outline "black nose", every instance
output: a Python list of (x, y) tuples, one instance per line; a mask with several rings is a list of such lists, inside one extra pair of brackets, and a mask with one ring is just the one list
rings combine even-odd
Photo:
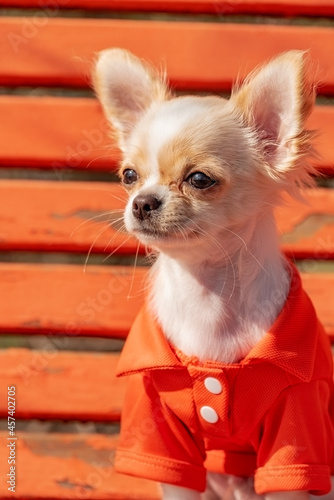
[(132, 210), (133, 214), (137, 219), (142, 220), (146, 219), (150, 217), (152, 211), (158, 209), (162, 203), (157, 198), (152, 195), (139, 195), (134, 198), (132, 205)]

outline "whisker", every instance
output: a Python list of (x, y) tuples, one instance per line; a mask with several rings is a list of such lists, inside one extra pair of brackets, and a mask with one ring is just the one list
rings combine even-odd
[[(84, 158), (87, 154), (87, 153), (91, 153), (95, 151), (100, 151), (103, 149), (104, 149), (111, 155), (113, 151), (113, 149), (108, 145), (98, 147), (89, 149), (87, 152), (76, 152), (71, 154), (69, 158), (70, 159), (80, 156), (81, 156), (83, 160)], [(105, 156), (107, 156), (106, 154)]]
[(120, 197), (115, 195), (116, 194), (109, 192), (111, 191), (107, 191), (107, 194), (113, 198), (125, 204), (127, 202), (128, 198), (126, 194), (127, 193), (125, 193), (123, 198)]
[(139, 250), (140, 246), (140, 244), (138, 240), (135, 257), (135, 263), (134, 261), (132, 276), (129, 291), (127, 297), (128, 301), (131, 297), (131, 294), (133, 287), (135, 276), (135, 271), (137, 266)]
[[(221, 251), (222, 251), (224, 256), (227, 258), (231, 265), (231, 267), (233, 274), (233, 285), (232, 290), (228, 299), (228, 301), (230, 301), (233, 295), (235, 289), (236, 283), (236, 275), (233, 262), (231, 258), (226, 250), (210, 233), (199, 226), (199, 225), (189, 218), (189, 219), (196, 227), (200, 234), (210, 239), (215, 246)], [(227, 277), (225, 277), (224, 281), (221, 288), (220, 295), (222, 295), (226, 283)]]
[[(87, 227), (91, 227), (97, 224), (106, 223), (110, 223), (108, 219), (106, 219), (107, 216), (111, 216), (115, 214), (116, 212), (121, 213), (123, 213), (123, 210), (119, 209), (115, 209), (117, 210), (114, 210), (93, 216), (83, 221), (71, 231), (70, 237), (74, 236), (74, 235), (81, 227), (90, 222), (92, 222), (92, 224)], [(95, 219), (101, 218), (104, 217), (104, 219), (100, 221), (95, 221)], [(121, 216), (120, 218), (112, 222), (117, 222), (123, 218)]]
[(279, 203), (275, 204), (264, 201), (263, 203), (266, 205), (267, 205), (274, 208), (275, 209), (277, 209), (280, 205)]
[(265, 269), (261, 263), (256, 257), (249, 249), (247, 244), (244, 239), (239, 236), (241, 235), (239, 235), (233, 231), (226, 228), (224, 229), (229, 232), (239, 238), (242, 243), (243, 243), (246, 250), (249, 254), (261, 268), (266, 274), (269, 274), (267, 270)]
[(103, 233), (105, 231), (109, 228), (109, 226), (105, 226), (107, 227), (104, 227), (99, 231), (98, 232), (97, 236), (96, 236), (91, 244), (86, 257), (84, 265), (84, 274), (86, 271), (87, 264), (93, 248), (95, 244), (98, 239)]
[(111, 151), (110, 153), (103, 155), (102, 155), (95, 157), (91, 160), (90, 161), (86, 166), (85, 168), (89, 168), (94, 162), (102, 158), (111, 158), (111, 153), (112, 155)]
[[(126, 244), (131, 237), (131, 235), (128, 235), (117, 247), (113, 249), (113, 251), (108, 254), (104, 259), (103, 262), (104, 262), (113, 256), (120, 248)], [(116, 235), (114, 235), (114, 237), (110, 240), (109, 241), (105, 247), (104, 251), (105, 250), (106, 250), (108, 246), (112, 243), (113, 239)]]
[(260, 262), (251, 251), (250, 251), (246, 242), (239, 234), (228, 228), (208, 220), (202, 219), (203, 221), (208, 223), (212, 225), (230, 233), (237, 237), (243, 244), (245, 248), (245, 249), (254, 260), (258, 263), (262, 270), (268, 274), (268, 271), (264, 268)]

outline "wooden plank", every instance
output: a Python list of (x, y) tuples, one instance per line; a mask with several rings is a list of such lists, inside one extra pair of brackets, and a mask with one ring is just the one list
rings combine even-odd
[(121, 411), (127, 380), (123, 378), (116, 378), (115, 371), (119, 355), (102, 353), (59, 352), (58, 347), (66, 348), (66, 337), (57, 337), (49, 336), (45, 341), (43, 350), (15, 349), (0, 350), (0, 380), (3, 384), (0, 388), (0, 418), (7, 418), (8, 414), (7, 401), (7, 387), (14, 385), (19, 398), (15, 415), (18, 419), (41, 419), (93, 421), (111, 422), (120, 420)]
[(287, 26), (279, 25), (207, 23), (117, 20), (103, 19), (78, 19), (18, 17), (7, 18), (1, 17), (0, 22), (0, 39), (4, 40), (0, 45), (0, 85), (67, 85), (87, 87), (90, 81), (89, 74), (92, 60), (96, 51), (112, 46), (124, 47), (160, 66), (165, 66), (172, 84), (180, 88), (228, 90), (237, 77), (243, 77), (258, 64), (270, 58), (279, 52), (291, 49), (310, 49), (310, 53), (316, 67), (315, 79), (322, 82), (321, 92), (334, 93), (334, 70), (330, 48), (334, 46), (334, 33), (331, 28), (310, 26)]
[(126, 384), (126, 378), (116, 378), (115, 373), (119, 355), (107, 353), (86, 353), (63, 351), (57, 350), (66, 348), (66, 341), (68, 337), (58, 337), (50, 336), (45, 339), (43, 350), (15, 349), (0, 350), (0, 380), (3, 384), (0, 388), (0, 418), (7, 418), (8, 414), (7, 401), (7, 387), (15, 385), (18, 398), (15, 416), (21, 419), (50, 419), (112, 422), (119, 421)]
[[(42, 434), (18, 432), (17, 436), (16, 449), (17, 457), (16, 490), (15, 494), (7, 490), (7, 486), (4, 480), (0, 482), (0, 495), (2, 500), (25, 500), (33, 498), (37, 500), (81, 499), (104, 500), (160, 500), (159, 484), (150, 481), (122, 475), (115, 472), (113, 468), (114, 458), (118, 437), (100, 434)], [(0, 431), (0, 464), (7, 464), (8, 456), (7, 438), (9, 434)], [(3, 473), (9, 472), (9, 466), (4, 465), (2, 469)]]
[(332, 145), (332, 139), (334, 135), (334, 106), (316, 106), (308, 120), (307, 125), (309, 129), (317, 132), (318, 136), (315, 140), (315, 146), (320, 158), (314, 161), (314, 165), (325, 174), (329, 176), (334, 176), (334, 153)]
[[(123, 232), (118, 231), (119, 226), (124, 226), (121, 222), (116, 224), (118, 219), (122, 217), (126, 196), (122, 187), (116, 183), (58, 182), (49, 181), (3, 180), (0, 184), (0, 197), (2, 201), (0, 212), (0, 249), (7, 250), (29, 250), (91, 252), (109, 254), (117, 249), (117, 253), (124, 255), (132, 254), (136, 251), (138, 244)], [(109, 224), (115, 220), (116, 230)]]
[(104, 0), (58, 0), (56, 9), (47, 1), (34, 0), (2, 0), (2, 6), (23, 7), (27, 8), (27, 3), (31, 7), (41, 8), (46, 11), (46, 16), (50, 12), (63, 8), (77, 8), (98, 10), (99, 9), (116, 11), (148, 11), (204, 13), (223, 15), (240, 14), (275, 14), (291, 16), (291, 15), (314, 16), (330, 16), (334, 15), (334, 6), (332, 0), (228, 0), (153, 0)]
[(120, 157), (118, 149), (110, 138), (108, 128), (99, 105), (95, 99), (81, 98), (0, 96), (0, 113), (7, 118), (0, 124), (0, 165), (6, 166), (41, 168), (45, 167), (55, 170), (61, 178), (61, 170), (79, 168), (83, 169), (108, 171), (115, 170)]
[[(61, 170), (66, 169), (82, 169), (112, 171), (116, 169), (120, 156), (119, 150), (110, 136), (109, 129), (96, 99), (82, 98), (40, 97), (8, 96), (0, 96), (0, 114), (7, 117), (0, 125), (0, 166), (30, 167), (47, 168), (57, 170), (61, 179)], [(319, 130), (319, 136), (316, 142), (321, 158), (315, 162), (316, 167), (330, 175), (334, 174), (334, 151), (332, 145), (332, 139), (334, 135), (334, 106), (317, 106), (311, 116), (308, 125), (310, 129)]]
[[(122, 222), (116, 222), (122, 215), (126, 198), (123, 188), (117, 183), (56, 182), (48, 181), (23, 181), (1, 180), (0, 185), (0, 197), (2, 204), (0, 211), (0, 250), (61, 251), (103, 253), (107, 255), (114, 252), (123, 256), (136, 253), (144, 254), (145, 250), (136, 241), (121, 230)], [(282, 234), (281, 243), (286, 253), (297, 258), (307, 257), (329, 259), (334, 257), (334, 190), (324, 189), (308, 190), (306, 198), (308, 203), (301, 203), (291, 199), (286, 199), (286, 205), (277, 210), (278, 227)]]
[[(46, 334), (61, 333), (67, 336), (92, 335), (125, 338), (142, 303), (144, 295), (146, 268), (139, 268), (109, 267), (87, 266), (85, 275), (81, 266), (44, 265), (32, 264), (10, 264), (0, 263), (0, 296), (6, 297), (6, 301), (0, 301), (0, 333), (15, 333)], [(306, 288), (313, 300), (319, 315), (329, 335), (334, 336), (334, 321), (332, 312), (334, 308), (334, 274), (315, 274), (303, 275)]]
[(278, 229), (281, 234), (281, 243), (283, 251), (289, 256), (301, 259), (310, 257), (316, 259), (332, 259), (334, 256), (334, 190), (330, 189), (316, 189), (308, 191), (304, 204), (289, 197), (285, 198), (285, 204), (276, 210)]
[(125, 337), (141, 305), (143, 298), (144, 281), (146, 270), (142, 268), (135, 269), (119, 266), (115, 267), (87, 266), (85, 273), (82, 266), (19, 264), (10, 264), (0, 263), (0, 297), (6, 297), (6, 301), (0, 301), (0, 316), (1, 320), (0, 331), (5, 333), (18, 332), (36, 334), (45, 334), (60, 333), (66, 336), (91, 335), (97, 335), (103, 337)]
[[(334, 343), (334, 319), (333, 315), (334, 307), (334, 274), (316, 273), (308, 272), (310, 273), (302, 273), (303, 286), (313, 302), (319, 318), (326, 330), (332, 343)], [(312, 262), (308, 270), (312, 271)]]

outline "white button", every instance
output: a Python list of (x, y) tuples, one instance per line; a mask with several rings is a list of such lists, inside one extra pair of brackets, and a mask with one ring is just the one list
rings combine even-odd
[(200, 413), (203, 419), (208, 422), (211, 423), (215, 423), (217, 422), (219, 418), (217, 412), (212, 408), (208, 406), (204, 406), (200, 409)]
[(206, 388), (210, 393), (215, 394), (220, 394), (222, 391), (222, 385), (218, 379), (211, 377), (207, 377), (204, 382)]

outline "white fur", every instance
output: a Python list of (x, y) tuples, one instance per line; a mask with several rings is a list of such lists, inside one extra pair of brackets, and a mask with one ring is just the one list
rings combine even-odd
[[(177, 260), (173, 251), (161, 253), (152, 271), (152, 284), (151, 299), (158, 318), (169, 341), (187, 355), (196, 356), (203, 361), (209, 359), (227, 363), (240, 361), (262, 337), (274, 321), (284, 302), (289, 286), (289, 277), (283, 260), (277, 248), (275, 224), (270, 215), (248, 222), (254, 229), (243, 236), (233, 234), (222, 230), (223, 237), (215, 236), (221, 247), (217, 247), (216, 251), (210, 258), (206, 246), (211, 243), (209, 238), (197, 247), (182, 249)], [(263, 245), (254, 245), (252, 241), (254, 237)]]
[[(151, 114), (147, 116), (142, 126), (146, 128), (147, 137), (150, 143), (150, 153), (152, 162), (152, 168), (155, 168), (157, 157), (162, 146), (175, 137), (181, 134), (188, 121), (193, 119), (203, 108), (197, 101), (191, 103), (184, 99), (180, 99), (161, 106), (160, 105), (159, 114)], [(178, 121), (175, 120), (175, 115), (178, 115)]]

